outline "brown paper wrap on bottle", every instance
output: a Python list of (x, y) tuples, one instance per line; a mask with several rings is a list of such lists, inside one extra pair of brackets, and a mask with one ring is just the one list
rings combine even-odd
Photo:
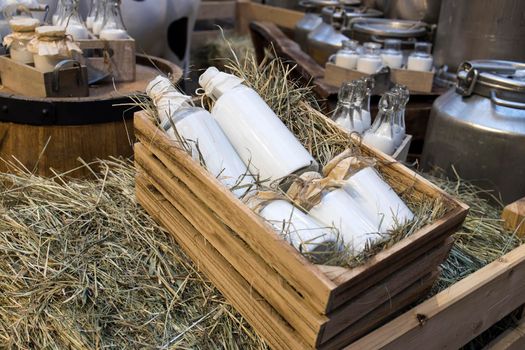
[(53, 56), (57, 55), (66, 57), (70, 57), (73, 52), (82, 53), (80, 47), (65, 34), (65, 30), (61, 27), (51, 26), (36, 27), (36, 37), (31, 40), (27, 45), (28, 51), (41, 56)]

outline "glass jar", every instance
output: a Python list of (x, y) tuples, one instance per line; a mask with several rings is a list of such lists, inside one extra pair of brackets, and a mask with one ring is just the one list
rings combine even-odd
[(338, 102), (332, 118), (336, 123), (349, 132), (356, 132), (360, 134), (370, 127), (370, 120), (363, 113), (362, 107), (363, 101), (366, 97), (366, 86), (362, 81), (358, 80), (357, 81), (347, 82), (343, 83), (338, 95)]
[(27, 64), (34, 63), (33, 54), (27, 50), (27, 45), (31, 39), (35, 38), (35, 29), (40, 23), (38, 19), (26, 17), (10, 19), (9, 23), (12, 33), (4, 37), (4, 45), (9, 48), (11, 59), (20, 63)]
[(357, 70), (363, 73), (369, 74), (373, 74), (377, 72), (381, 68), (382, 64), (382, 61), (380, 55), (381, 44), (377, 43), (368, 42), (363, 44), (364, 50), (364, 54), (359, 57), (357, 64)]
[(358, 42), (354, 40), (346, 40), (342, 42), (342, 49), (337, 52), (335, 56), (335, 61), (334, 63), (338, 66), (343, 67), (349, 69), (355, 69), (357, 65), (357, 61), (359, 57), (357, 50)]
[(420, 71), (432, 71), (433, 59), (431, 53), (431, 47), (432, 47), (431, 43), (423, 42), (415, 42), (415, 50), (409, 55), (407, 65), (407, 70)]
[(89, 30), (93, 30), (93, 25), (98, 12), (104, 10), (100, 8), (103, 6), (103, 2), (100, 0), (92, 0), (91, 2), (91, 6), (88, 14), (86, 18), (86, 26)]
[(387, 66), (393, 68), (398, 69), (402, 67), (403, 57), (401, 49), (401, 40), (397, 39), (386, 39), (384, 43), (384, 48), (381, 54), (382, 62), (383, 66)]
[(111, 40), (128, 39), (129, 36), (124, 25), (121, 13), (120, 5), (121, 1), (119, 0), (107, 0), (106, 4), (104, 21), (101, 30), (99, 34), (100, 39), (107, 40)]
[(63, 2), (60, 0), (57, 2), (57, 6), (55, 12), (52, 16), (52, 20), (51, 21), (52, 25), (59, 25), (63, 20), (65, 15), (65, 11)]
[(43, 26), (35, 28), (36, 37), (34, 38), (28, 43), (27, 48), (33, 55), (35, 68), (44, 73), (54, 71), (56, 65), (63, 60), (72, 58), (74, 52), (82, 53), (81, 49), (66, 35), (64, 27), (58, 26)]

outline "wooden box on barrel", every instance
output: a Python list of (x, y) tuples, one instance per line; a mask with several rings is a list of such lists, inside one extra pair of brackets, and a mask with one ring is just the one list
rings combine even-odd
[(450, 236), (466, 217), (467, 208), (398, 162), (365, 146), (361, 146), (364, 153), (380, 159), (379, 169), (398, 192), (411, 188), (420, 196), (441, 201), (449, 209), (443, 217), (376, 255), (363, 265), (352, 269), (315, 265), (307, 260), (258, 216), (233, 195), (154, 124), (144, 111), (135, 114), (135, 134), (139, 141), (135, 146), (135, 160), (138, 171), (136, 187), (137, 201), (173, 235), (186, 252), (213, 283), (274, 349), (300, 349), (309, 348), (338, 349), (361, 337), (386, 321), (405, 307), (414, 302), (430, 288), (438, 275), (440, 264), (447, 255), (451, 245)]
[(13, 91), (27, 96), (38, 97), (84, 97), (89, 95), (87, 69), (85, 65), (81, 65), (77, 62), (75, 66), (68, 66), (54, 72), (48, 72), (44, 73), (38, 70), (33, 66), (17, 62), (8, 56), (0, 56), (0, 78), (3, 86), (8, 88)]

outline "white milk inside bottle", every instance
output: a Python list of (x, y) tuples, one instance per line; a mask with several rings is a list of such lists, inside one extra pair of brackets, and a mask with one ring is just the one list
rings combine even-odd
[(357, 65), (357, 61), (359, 57), (359, 55), (356, 50), (357, 48), (358, 42), (353, 40), (346, 40), (342, 42), (343, 48), (337, 52), (335, 56), (335, 65), (349, 69), (355, 69)]
[(293, 173), (299, 174), (306, 171), (318, 169), (318, 165), (313, 158), (286, 127), (277, 116), (254, 90), (242, 84), (242, 79), (232, 75), (220, 72), (214, 67), (210, 67), (199, 77), (199, 83), (204, 89), (206, 94), (215, 100), (211, 113), (223, 130), (242, 159), (249, 167), (252, 174), (259, 175), (261, 180), (277, 180)]
[(430, 43), (422, 42), (415, 43), (415, 48), (414, 52), (409, 55), (407, 63), (407, 69), (415, 71), (432, 71), (433, 59), (431, 53), (430, 55), (432, 45)]
[(363, 73), (369, 74), (373, 74), (377, 72), (381, 68), (382, 64), (381, 58), (379, 54), (381, 45), (377, 43), (364, 43), (364, 54), (359, 57), (357, 64), (357, 70)]
[(382, 62), (383, 65), (398, 69), (402, 67), (403, 59), (401, 48), (401, 40), (397, 39), (386, 39), (384, 43), (384, 48), (381, 54)]

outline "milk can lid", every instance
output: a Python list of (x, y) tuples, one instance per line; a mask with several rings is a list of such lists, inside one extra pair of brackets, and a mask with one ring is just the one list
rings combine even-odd
[(456, 92), (463, 96), (468, 96), (475, 94), (491, 98), (494, 103), (500, 105), (512, 108), (525, 109), (525, 63), (511, 61), (495, 60), (474, 60), (463, 62), (458, 68)]

